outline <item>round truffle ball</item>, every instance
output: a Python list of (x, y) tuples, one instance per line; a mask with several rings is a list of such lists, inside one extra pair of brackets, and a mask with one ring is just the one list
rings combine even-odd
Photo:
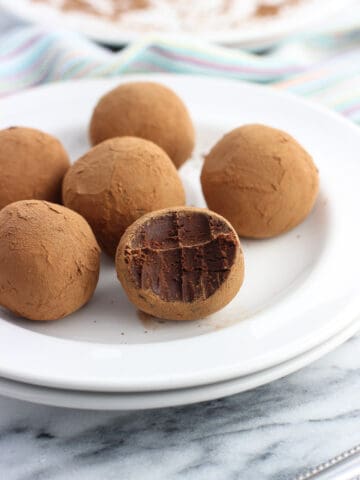
[(70, 169), (64, 178), (63, 187), (63, 200), (65, 205), (83, 215), (92, 227), (99, 242), (107, 253), (114, 256), (121, 236), (129, 225), (142, 215), (151, 211), (172, 206), (185, 205), (185, 194), (180, 178), (176, 169), (168, 156), (160, 147), (149, 141), (134, 137), (121, 137), (105, 141), (92, 149), (77, 161)]
[(232, 131), (223, 137), (212, 149), (205, 159), (201, 175), (202, 188), (208, 207), (227, 218), (240, 236), (259, 238), (272, 237), (287, 231), (299, 224), (309, 213), (313, 207), (317, 196), (319, 184), (318, 171), (311, 157), (293, 137), (283, 131), (262, 125), (246, 125)]
[(31, 320), (53, 320), (67, 316), (87, 303), (94, 291), (98, 281), (100, 250), (93, 233), (86, 221), (78, 214), (60, 205), (38, 200), (25, 200), (10, 204), (0, 211), (0, 304), (14, 313)]
[(187, 207), (161, 210), (144, 215), (127, 229), (118, 246), (116, 257), (116, 268), (118, 277), (129, 299), (138, 309), (156, 317), (172, 320), (193, 320), (202, 318), (219, 310), (229, 303), (239, 290), (242, 284), (244, 275), (244, 263), (242, 251), (237, 234), (228, 221), (210, 210)]
[(163, 85), (151, 82), (133, 82), (123, 84), (103, 96), (98, 103), (92, 115), (90, 126), (90, 136), (92, 144), (95, 145), (109, 138), (125, 136), (134, 136), (150, 140), (160, 146), (169, 156), (178, 169), (190, 156), (194, 147), (194, 128), (188, 112), (183, 102), (173, 91)]
[(61, 201), (61, 185), (63, 177), (70, 165), (68, 156), (60, 142), (52, 136), (35, 129), (20, 127), (11, 127), (0, 131), (0, 209), (15, 201), (27, 199), (41, 199), (56, 202)]

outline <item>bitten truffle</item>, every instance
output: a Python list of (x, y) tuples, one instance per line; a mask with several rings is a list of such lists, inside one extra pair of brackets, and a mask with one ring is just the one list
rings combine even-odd
[(69, 315), (87, 303), (94, 291), (98, 281), (99, 270), (100, 250), (93, 233), (86, 221), (78, 214), (60, 205), (38, 200), (26, 200), (10, 204), (0, 212), (0, 305), (18, 315), (31, 320), (54, 320)]
[(287, 231), (299, 224), (309, 213), (313, 207), (318, 193), (319, 184), (318, 171), (311, 157), (293, 137), (283, 131), (262, 125), (246, 125), (232, 131), (223, 137), (212, 149), (205, 159), (201, 175), (202, 188), (208, 207), (227, 218), (240, 236), (259, 238), (272, 237)]
[(151, 82), (134, 82), (123, 84), (103, 96), (98, 103), (92, 115), (90, 126), (90, 138), (93, 146), (107, 139), (119, 136), (134, 136), (150, 140), (161, 147), (169, 156), (178, 169), (190, 156), (194, 147), (194, 128), (188, 112), (181, 99), (171, 90), (163, 85)]
[(70, 165), (68, 156), (60, 142), (52, 136), (35, 129), (20, 127), (12, 127), (0, 131), (0, 209), (15, 201), (26, 199), (41, 199), (59, 203), (61, 199), (61, 185), (63, 177)]
[(219, 310), (229, 303), (239, 290), (242, 284), (244, 275), (244, 263), (242, 251), (236, 232), (226, 219), (209, 210), (190, 207), (163, 209), (144, 215), (128, 228), (120, 241), (116, 256), (116, 268), (118, 277), (129, 299), (138, 309), (156, 317), (172, 320), (193, 320), (202, 318)]
[(163, 208), (185, 204), (185, 193), (179, 176), (176, 169), (168, 156), (160, 147), (149, 141), (133, 137), (122, 137), (108, 140), (93, 148), (76, 162), (70, 169), (64, 178), (63, 189), (63, 201), (66, 206), (78, 212), (85, 217), (93, 229), (99, 242), (107, 253), (114, 256), (120, 239), (126, 228), (138, 218), (146, 213)]

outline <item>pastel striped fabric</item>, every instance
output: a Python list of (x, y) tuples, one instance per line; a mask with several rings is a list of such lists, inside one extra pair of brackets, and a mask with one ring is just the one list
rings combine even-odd
[(240, 50), (211, 45), (198, 41), (187, 42), (161, 39), (154, 36), (147, 37), (142, 41), (131, 45), (118, 53), (114, 53), (72, 33), (59, 31), (53, 32), (46, 32), (34, 27), (23, 26), (10, 30), (0, 37), (0, 96), (4, 96), (26, 88), (48, 82), (80, 78), (115, 76), (124, 74), (144, 72), (169, 72), (218, 76), (271, 84), (277, 88), (286, 89), (296, 94), (312, 98), (340, 112), (356, 122), (360, 123), (360, 32), (308, 42), (293, 41), (266, 55), (251, 54)]

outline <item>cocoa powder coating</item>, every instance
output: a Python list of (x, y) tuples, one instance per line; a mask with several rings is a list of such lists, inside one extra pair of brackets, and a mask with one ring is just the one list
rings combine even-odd
[(185, 204), (185, 194), (180, 178), (176, 169), (168, 156), (160, 147), (149, 141), (133, 137), (121, 137), (105, 141), (92, 149), (77, 161), (66, 174), (63, 185), (63, 200), (65, 205), (83, 215), (91, 225), (99, 242), (107, 253), (114, 256), (120, 239), (126, 228), (142, 215), (149, 212), (163, 208)]
[(0, 131), (0, 209), (17, 200), (30, 199), (41, 199), (59, 203), (61, 199), (61, 185), (63, 177), (70, 165), (68, 156), (60, 142), (52, 136), (35, 129), (22, 127), (12, 127)]
[(178, 169), (189, 157), (194, 147), (194, 128), (188, 112), (182, 100), (171, 90), (163, 85), (151, 82), (134, 82), (123, 84), (103, 96), (98, 103), (92, 115), (90, 126), (90, 138), (93, 146), (109, 138), (125, 136), (134, 136), (150, 140), (161, 147), (169, 156)]
[(188, 207), (161, 210), (145, 215), (127, 229), (120, 242), (116, 256), (116, 266), (118, 277), (130, 300), (141, 310), (156, 317), (174, 320), (190, 320), (202, 318), (222, 308), (236, 295), (242, 284), (244, 273), (244, 262), (239, 240), (232, 226), (222, 217), (208, 210)]
[(91, 297), (97, 285), (99, 273), (100, 249), (93, 233), (86, 221), (78, 214), (62, 206), (48, 202), (36, 200), (26, 200), (13, 203), (1, 210), (0, 215), (0, 304), (17, 315), (33, 320), (53, 320), (67, 316), (87, 303)]
[(201, 175), (202, 188), (208, 207), (227, 218), (240, 236), (259, 238), (272, 237), (292, 229), (308, 216), (314, 205), (318, 192), (319, 184), (318, 171), (311, 157), (293, 137), (283, 131), (262, 125), (246, 125), (232, 131), (223, 137), (212, 149), (205, 159)]

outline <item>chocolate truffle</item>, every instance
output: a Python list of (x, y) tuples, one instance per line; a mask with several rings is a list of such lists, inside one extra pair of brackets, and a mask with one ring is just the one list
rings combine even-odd
[(194, 147), (194, 128), (187, 109), (179, 97), (171, 90), (163, 85), (151, 82), (134, 82), (122, 84), (108, 93), (100, 99), (93, 113), (90, 125), (90, 136), (93, 146), (107, 139), (119, 136), (134, 136), (150, 140), (160, 146), (169, 156), (178, 169), (189, 157)]
[(229, 303), (239, 290), (242, 284), (244, 275), (244, 265), (243, 256), (239, 240), (235, 231), (228, 221), (219, 215), (206, 209), (188, 207), (166, 209), (144, 215), (127, 229), (118, 246), (116, 257), (116, 268), (118, 277), (130, 301), (143, 311), (156, 317), (172, 320), (193, 320), (202, 318), (219, 310)]
[(202, 188), (208, 207), (227, 218), (240, 236), (259, 238), (273, 237), (289, 230), (305, 219), (313, 207), (317, 196), (319, 182), (317, 169), (311, 157), (293, 137), (283, 131), (262, 125), (246, 125), (232, 131), (223, 137), (212, 149), (205, 159), (201, 175)]
[(77, 161), (70, 169), (64, 178), (63, 189), (63, 200), (65, 205), (83, 215), (91, 225), (99, 242), (107, 253), (114, 256), (120, 239), (126, 228), (138, 218), (148, 212), (172, 206), (184, 205), (185, 201), (184, 189), (176, 169), (168, 156), (160, 147), (149, 141), (134, 137), (121, 137), (105, 141), (92, 149)]
[(35, 129), (20, 127), (12, 127), (0, 131), (0, 209), (17, 200), (30, 199), (41, 199), (56, 202), (61, 201), (61, 185), (63, 177), (70, 165), (68, 156), (60, 142), (52, 136)]
[(93, 233), (86, 221), (78, 214), (60, 205), (38, 200), (25, 200), (10, 204), (0, 212), (0, 304), (17, 315), (33, 320), (52, 320), (67, 316), (87, 303), (94, 291), (98, 281), (100, 250)]

